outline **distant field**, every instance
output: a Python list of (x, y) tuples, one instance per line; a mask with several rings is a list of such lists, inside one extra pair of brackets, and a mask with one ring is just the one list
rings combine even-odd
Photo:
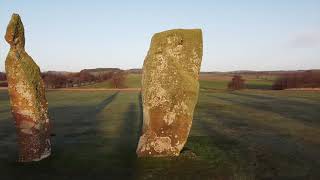
[[(223, 75), (205, 75), (205, 74), (200, 76), (200, 88), (205, 89), (227, 89), (228, 85), (232, 78), (232, 75), (225, 74)], [(249, 89), (271, 89), (272, 87), (273, 81), (274, 81), (276, 77), (274, 76), (266, 76), (248, 75), (244, 75), (241, 77), (245, 80), (246, 88)]]
[[(228, 82), (232, 79), (232, 75), (201, 75), (200, 78), (200, 88), (205, 89), (227, 89)], [(247, 75), (242, 77), (246, 80), (246, 85), (248, 89), (271, 89), (273, 82), (275, 78), (274, 76), (264, 76), (260, 77), (255, 75)], [(127, 77), (125, 84), (125, 87), (130, 88), (140, 88), (141, 86), (141, 74), (129, 74)], [(104, 82), (98, 83), (85, 86), (80, 87), (82, 88), (113, 88), (109, 80)]]
[[(128, 75), (124, 84), (125, 87), (128, 88), (138, 88), (142, 85), (140, 85), (141, 81), (141, 75), (139, 74), (128, 74)], [(102, 82), (94, 84), (83, 86), (79, 87), (82, 88), (115, 88), (111, 85), (113, 84), (109, 81), (104, 81), (106, 82)]]
[(320, 92), (246, 90), (229, 92), (222, 90), (202, 90), (199, 97), (199, 101), (195, 111), (192, 130), (186, 147), (194, 152), (199, 157), (195, 160), (179, 158), (170, 159), (136, 159), (135, 151), (140, 132), (142, 120), (142, 114), (139, 93), (131, 92), (75, 92), (53, 91), (48, 92), (49, 110), (55, 136), (53, 138), (53, 153), (52, 157), (43, 161), (26, 165), (20, 165), (14, 162), (16, 153), (14, 125), (10, 113), (8, 97), (6, 91), (0, 89), (0, 158), (1, 180), (9, 177), (29, 179), (67, 179), (71, 176), (77, 179), (117, 179), (121, 178), (132, 179), (182, 179), (303, 179), (320, 179), (320, 118)]

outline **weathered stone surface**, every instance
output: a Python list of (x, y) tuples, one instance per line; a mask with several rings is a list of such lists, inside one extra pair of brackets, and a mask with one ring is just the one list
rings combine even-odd
[(45, 97), (45, 91), (44, 84), (41, 78), (40, 70), (36, 63), (32, 59), (25, 51), (24, 44), (25, 46), (24, 28), (19, 15), (13, 14), (8, 26), (5, 38), (10, 45), (10, 50), (6, 59), (5, 65), (7, 76), (11, 107), (17, 131), (19, 150), (19, 162), (38, 161), (51, 155), (50, 135), (49, 130), (50, 126), (49, 123), (47, 101)]
[(143, 131), (138, 144), (137, 153), (138, 157), (149, 156), (153, 157), (164, 156), (178, 156), (187, 140), (192, 123), (194, 109), (198, 98), (199, 84), (198, 80), (199, 76), (200, 67), (202, 59), (202, 33), (200, 29), (185, 30), (181, 29), (171, 30), (155, 34), (152, 39), (151, 46), (145, 59), (143, 67), (142, 88), (143, 114)]

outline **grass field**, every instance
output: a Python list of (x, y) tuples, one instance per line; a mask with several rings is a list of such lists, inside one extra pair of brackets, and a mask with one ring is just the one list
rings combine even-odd
[[(139, 74), (128, 74), (126, 79), (124, 83), (125, 88), (140, 88), (141, 86), (141, 75)], [(97, 83), (89, 85), (79, 87), (82, 88), (114, 88), (111, 82), (109, 81), (105, 81), (103, 82)]]
[[(201, 75), (200, 78), (200, 87), (203, 89), (227, 89), (227, 86), (231, 79), (232, 79), (232, 75), (212, 75), (208, 74), (210, 75)], [(247, 75), (242, 77), (246, 80), (246, 87), (249, 89), (271, 89), (273, 82), (275, 78), (274, 76), (262, 77), (264, 78), (253, 76), (255, 75)], [(125, 88), (140, 88), (141, 86), (141, 74), (128, 74), (128, 75), (124, 84)], [(102, 82), (84, 86), (80, 87), (82, 88), (113, 88), (112, 83), (109, 81), (104, 81), (106, 82)]]
[(16, 139), (13, 121), (10, 113), (8, 97), (6, 91), (0, 90), (0, 161), (1, 179), (11, 178), (36, 179), (118, 179), (122, 178), (129, 179), (282, 179), (320, 179), (320, 92), (284, 91), (271, 91), (255, 90), (233, 91), (215, 90), (201, 91), (198, 104), (195, 111), (193, 125), (186, 147), (191, 150), (197, 155), (197, 159), (177, 158), (168, 159), (162, 158), (138, 159), (135, 154), (136, 145), (139, 137), (142, 118), (140, 99), (139, 93), (129, 92), (75, 92), (53, 91), (48, 92), (49, 110), (55, 136), (52, 137), (53, 145), (53, 153), (51, 157), (40, 162), (27, 164), (19, 164), (15, 162), (17, 152), (15, 143)]

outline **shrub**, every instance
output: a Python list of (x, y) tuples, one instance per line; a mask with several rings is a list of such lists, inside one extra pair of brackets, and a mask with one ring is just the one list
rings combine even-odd
[(242, 78), (240, 75), (234, 75), (232, 79), (228, 84), (228, 89), (233, 90), (237, 90), (246, 88), (245, 87), (245, 80), (243, 79)]
[(2, 72), (0, 72), (0, 81), (6, 81), (6, 74)]

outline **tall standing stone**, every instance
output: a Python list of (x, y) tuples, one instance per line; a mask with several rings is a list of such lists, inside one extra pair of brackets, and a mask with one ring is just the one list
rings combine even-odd
[(170, 156), (178, 156), (187, 140), (192, 123), (194, 109), (198, 98), (199, 84), (198, 80), (202, 57), (202, 31), (198, 29), (185, 30), (181, 29), (176, 29), (155, 34), (152, 39), (151, 46), (145, 59), (143, 67), (142, 88), (143, 114), (143, 128), (137, 149), (137, 156), (142, 157), (149, 156), (153, 157)]
[(50, 135), (49, 130), (50, 128), (48, 114), (48, 104), (45, 95), (45, 90), (43, 81), (41, 77), (40, 69), (30, 56), (25, 51), (25, 43), (24, 28), (19, 15), (14, 13), (8, 25), (5, 37), (6, 41), (10, 44), (10, 50), (6, 59), (5, 65), (7, 76), (10, 99), (12, 112), (15, 122), (17, 132), (19, 149), (19, 161), (21, 162), (38, 161), (51, 155)]

